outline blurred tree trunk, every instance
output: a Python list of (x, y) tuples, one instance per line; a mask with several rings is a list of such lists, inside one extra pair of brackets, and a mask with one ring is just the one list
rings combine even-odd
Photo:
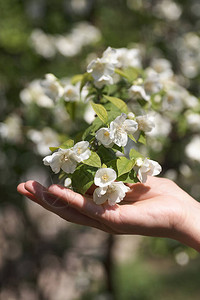
[(113, 255), (113, 251), (114, 247), (115, 239), (114, 235), (110, 234), (109, 234), (107, 238), (106, 250), (103, 262), (106, 273), (106, 288), (111, 297), (111, 299), (115, 300), (116, 298), (116, 294), (113, 279), (113, 268), (114, 264)]

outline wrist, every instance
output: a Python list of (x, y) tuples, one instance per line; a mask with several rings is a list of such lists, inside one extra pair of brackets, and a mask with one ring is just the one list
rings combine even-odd
[(184, 214), (182, 214), (182, 218), (179, 218), (180, 222), (176, 224), (176, 225), (173, 238), (188, 246), (193, 248), (199, 252), (200, 252), (200, 203), (190, 197), (190, 201), (186, 201), (182, 208), (182, 212), (184, 209)]

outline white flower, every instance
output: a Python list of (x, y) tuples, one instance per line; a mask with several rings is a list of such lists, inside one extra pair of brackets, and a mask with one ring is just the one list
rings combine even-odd
[(49, 73), (45, 75), (45, 79), (41, 81), (41, 86), (43, 87), (44, 91), (45, 94), (50, 98), (55, 101), (62, 97), (64, 92), (63, 88), (56, 77), (52, 74)]
[(163, 86), (160, 80), (159, 76), (157, 72), (151, 68), (148, 68), (146, 71), (147, 77), (144, 82), (144, 88), (147, 94), (149, 95), (157, 93), (163, 88)]
[(186, 145), (185, 152), (186, 154), (190, 159), (195, 160), (199, 162), (200, 162), (200, 150), (199, 152), (200, 146), (200, 135), (195, 135), (187, 146)]
[(116, 172), (113, 169), (109, 168), (102, 168), (98, 170), (95, 175), (94, 182), (95, 185), (100, 187), (104, 187), (108, 186), (108, 185), (116, 180), (117, 176)]
[(87, 68), (87, 72), (91, 74), (94, 79), (94, 83), (96, 87), (100, 88), (104, 86), (106, 84), (113, 84), (113, 80), (112, 76), (114, 73), (114, 66), (111, 64), (105, 63), (102, 59), (98, 58), (97, 59), (92, 61), (88, 66)]
[(110, 136), (110, 129), (108, 128), (100, 128), (96, 133), (96, 139), (102, 144), (106, 147), (108, 147), (112, 145), (113, 143), (113, 141)]
[(158, 16), (167, 20), (168, 21), (175, 21), (179, 19), (182, 13), (182, 9), (180, 5), (179, 6), (176, 2), (169, 0), (161, 0), (163, 1), (159, 1), (155, 7), (155, 12), (157, 17)]
[(162, 115), (158, 113), (154, 113), (153, 118), (154, 116), (154, 122), (155, 126), (151, 131), (146, 133), (148, 136), (153, 137), (167, 137), (169, 134), (172, 128), (172, 126), (169, 119)]
[(59, 148), (57, 152), (55, 152), (51, 155), (47, 156), (43, 159), (44, 164), (51, 167), (51, 168), (54, 173), (58, 173), (61, 168), (64, 172), (69, 173), (74, 173), (75, 170), (78, 163), (83, 161), (84, 160), (88, 159), (91, 154), (91, 152), (88, 148), (90, 143), (86, 141), (82, 141), (77, 143), (71, 148), (67, 149), (63, 149)]
[(64, 100), (67, 102), (74, 102), (79, 100), (80, 99), (80, 95), (79, 88), (78, 86), (75, 86), (71, 84), (67, 84), (64, 88), (63, 95)]
[(126, 114), (122, 113), (122, 114), (115, 119), (115, 120), (110, 123), (110, 137), (116, 145), (121, 146), (126, 146), (126, 145), (128, 141), (128, 134), (133, 134), (137, 131), (138, 127), (138, 125), (136, 121), (128, 119), (125, 118), (127, 118)]
[(145, 183), (147, 179), (147, 175), (150, 176), (154, 176), (158, 175), (161, 171), (162, 169), (158, 162), (151, 160), (147, 158), (146, 157), (143, 161), (143, 163), (140, 158), (136, 160), (136, 165), (135, 169), (138, 168), (138, 175), (137, 175), (140, 182)]
[(143, 164), (143, 159), (140, 157), (136, 159), (136, 165), (137, 167), (141, 167)]
[(148, 101), (150, 100), (150, 96), (146, 94), (144, 87), (139, 85), (133, 85), (129, 88), (128, 93), (129, 91), (129, 96), (135, 100), (142, 99), (146, 100), (144, 101)]
[(53, 101), (48, 96), (44, 94), (44, 91), (42, 87), (41, 88), (40, 80), (38, 80), (36, 79), (29, 83), (27, 87), (20, 92), (20, 98), (22, 102), (26, 105), (28, 105), (32, 103), (32, 102), (37, 104), (38, 106), (43, 107), (53, 107)]
[(137, 130), (138, 129), (138, 125), (136, 121), (128, 119), (126, 114), (122, 113), (122, 114), (115, 119), (115, 120), (110, 123), (110, 128), (103, 128), (99, 129), (96, 133), (96, 139), (102, 143), (105, 147), (109, 147), (113, 145), (111, 144), (114, 143), (120, 147), (121, 146), (125, 147), (128, 141), (128, 134), (134, 134)]
[(135, 118), (135, 114), (133, 112), (129, 112), (128, 115), (129, 120), (130, 119), (134, 119)]
[(64, 182), (64, 186), (66, 187), (70, 187), (72, 183), (72, 182), (71, 178), (66, 178)]
[(91, 74), (94, 79), (94, 83), (96, 87), (100, 88), (104, 86), (106, 84), (113, 84), (113, 78), (115, 67), (117, 62), (115, 52), (115, 50), (109, 47), (108, 47), (101, 58), (94, 59), (88, 66), (87, 68), (87, 72)]
[(180, 88), (180, 90), (178, 86), (176, 87), (175, 87), (166, 91), (166, 93), (163, 99), (163, 105), (162, 105), (164, 110), (168, 110), (174, 112), (179, 112), (183, 109), (184, 105), (183, 98), (185, 94), (185, 90)]
[(31, 45), (35, 50), (38, 54), (48, 59), (53, 58), (51, 57), (55, 56), (56, 52), (54, 44), (53, 36), (50, 35), (45, 33), (40, 29), (36, 29), (32, 31), (30, 38), (30, 43)]
[(90, 103), (89, 102), (85, 110), (84, 115), (84, 120), (89, 124), (91, 124), (95, 119), (96, 114)]
[(63, 56), (68, 57), (72, 57), (77, 55), (81, 50), (82, 46), (81, 44), (74, 41), (73, 37), (69, 35), (59, 35), (54, 38), (55, 42), (55, 47), (57, 48), (58, 52), (60, 52)]
[(198, 113), (194, 113), (190, 112), (186, 115), (186, 119), (188, 124), (192, 130), (200, 130), (200, 114)]
[(152, 121), (152, 117), (147, 115), (142, 115), (144, 116), (138, 116), (137, 115), (136, 120), (138, 124), (138, 129), (143, 131), (146, 132), (150, 132), (155, 126), (154, 122)]
[(156, 58), (158, 59), (154, 59), (151, 64), (151, 67), (157, 72), (160, 79), (163, 83), (168, 80), (172, 78), (174, 73), (173, 72), (171, 65), (171, 63), (166, 59), (160, 58)]
[(117, 49), (116, 49), (109, 47), (103, 52), (102, 59), (103, 61), (107, 63), (112, 64), (115, 66), (118, 64), (118, 56)]
[(89, 146), (89, 142), (87, 141), (83, 141), (76, 143), (72, 149), (73, 153), (73, 157), (77, 162), (81, 162), (89, 158), (91, 154), (91, 152), (88, 148)]
[(125, 196), (126, 192), (127, 192), (131, 189), (129, 187), (125, 186), (123, 182), (112, 182), (108, 185), (109, 186), (96, 188), (93, 194), (93, 199), (95, 203), (99, 205), (102, 204), (108, 200), (108, 204), (111, 206), (122, 201)]
[[(71, 35), (70, 35), (75, 44), (80, 44), (81, 48), (85, 45), (93, 44), (99, 41), (101, 37), (101, 33), (98, 28), (89, 23), (85, 21), (81, 21), (83, 22), (76, 23), (75, 27), (72, 30)], [(70, 1), (73, 2), (75, 1)]]
[(188, 92), (184, 97), (183, 99), (186, 106), (186, 107), (191, 108), (193, 108), (198, 107), (199, 103), (199, 102), (198, 98), (194, 96), (189, 94)]
[(60, 170), (61, 168), (64, 172), (69, 173), (74, 173), (75, 170), (77, 165), (77, 161), (74, 158), (72, 149), (63, 149), (59, 148), (57, 152), (55, 152), (51, 155), (47, 156), (43, 159), (44, 165), (49, 166), (50, 166), (53, 172), (57, 174)]
[(28, 130), (27, 134), (28, 138), (29, 138), (35, 143), (37, 152), (41, 155), (46, 155), (50, 152), (49, 147), (53, 144), (56, 148), (59, 144), (59, 142), (57, 133), (50, 128), (49, 127), (45, 127), (40, 131), (33, 129)]
[(22, 134), (22, 121), (20, 117), (15, 113), (11, 113), (13, 114), (8, 115), (4, 122), (0, 122), (0, 137), (10, 142), (16, 143), (20, 143), (22, 140), (23, 135)]
[(140, 68), (141, 66), (141, 57), (139, 49), (134, 48), (130, 49), (124, 48), (120, 48), (116, 49), (116, 55), (118, 63), (117, 62), (117, 67), (120, 68), (124, 68), (131, 67)]

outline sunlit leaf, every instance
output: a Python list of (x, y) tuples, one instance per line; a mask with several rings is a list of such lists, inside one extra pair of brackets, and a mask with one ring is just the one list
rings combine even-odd
[(143, 143), (141, 144), (146, 144), (146, 137), (144, 132), (141, 132), (139, 137), (138, 142)]
[(59, 149), (59, 147), (49, 147), (50, 151), (54, 152), (55, 151)]
[(131, 160), (136, 160), (134, 159), (141, 158), (142, 157), (143, 159), (143, 155), (133, 148), (132, 148), (129, 153), (129, 156)]
[(96, 152), (91, 151), (91, 153), (90, 157), (86, 160), (83, 161), (84, 164), (95, 167), (100, 168), (101, 168), (101, 160), (99, 156)]
[(63, 149), (67, 149), (73, 147), (74, 145), (74, 141), (71, 139), (68, 140), (62, 144), (61, 144), (59, 148)]
[(94, 103), (95, 102), (91, 102), (92, 107), (99, 118), (103, 123), (106, 123), (108, 120), (108, 115), (106, 110), (103, 105)]
[(120, 176), (130, 171), (131, 171), (131, 170), (133, 167), (135, 163), (134, 161), (130, 160), (125, 157), (119, 157), (121, 158), (117, 159), (117, 164), (118, 176)]
[(120, 112), (128, 113), (128, 108), (125, 102), (122, 100), (116, 97), (112, 97), (110, 96), (104, 95), (104, 99), (105, 98), (112, 103), (118, 108), (122, 111)]
[(74, 76), (73, 76), (71, 80), (71, 84), (75, 85), (77, 83), (82, 81), (84, 75), (82, 74), (78, 74)]
[(132, 169), (131, 171), (122, 175), (117, 178), (117, 181), (123, 181), (125, 183), (136, 183), (140, 181), (138, 180), (136, 172)]

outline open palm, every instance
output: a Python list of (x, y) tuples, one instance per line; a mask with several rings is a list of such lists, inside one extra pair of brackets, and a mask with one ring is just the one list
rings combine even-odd
[(51, 211), (68, 221), (78, 224), (94, 227), (110, 233), (121, 234), (135, 234), (176, 238), (177, 231), (180, 231), (187, 219), (187, 208), (194, 204), (196, 201), (181, 189), (173, 182), (167, 179), (162, 178), (148, 177), (146, 184), (137, 183), (129, 185), (130, 189), (123, 201), (118, 205), (110, 206), (106, 203), (100, 206), (95, 204), (92, 199), (93, 187), (88, 191), (87, 195), (83, 196), (70, 190), (58, 185), (52, 185), (47, 189), (35, 181), (29, 181), (22, 183), (18, 186), (18, 191), (22, 194), (28, 197), (50, 211)]

